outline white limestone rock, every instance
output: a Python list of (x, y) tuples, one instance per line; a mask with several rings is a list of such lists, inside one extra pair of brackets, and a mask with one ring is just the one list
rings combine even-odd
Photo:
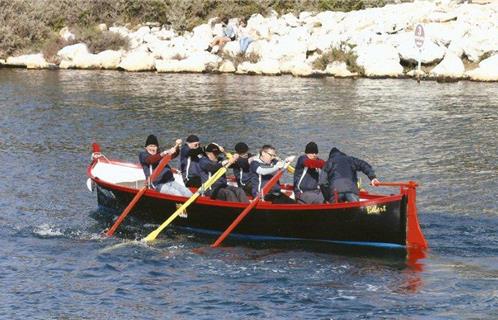
[(454, 78), (460, 78), (464, 75), (465, 69), (464, 65), (460, 58), (451, 52), (447, 52), (443, 60), (434, 68), (430, 72), (431, 75), (435, 77)]
[(106, 50), (97, 54), (97, 58), (100, 64), (100, 67), (104, 69), (117, 69), (123, 55), (123, 51), (107, 50)]
[(126, 27), (120, 26), (118, 27), (110, 27), (109, 30), (111, 32), (120, 34), (123, 37), (128, 37), (130, 33), (130, 29), (129, 31)]
[(57, 55), (60, 59), (72, 61), (76, 56), (81, 55), (89, 54), (89, 51), (87, 45), (83, 43), (80, 43), (68, 46), (67, 46), (58, 51)]
[(415, 45), (413, 33), (406, 32), (395, 38), (397, 38), (394, 42), (395, 47), (397, 47), (401, 60), (409, 63), (416, 64), (420, 55), (421, 63), (424, 64), (431, 64), (439, 62), (442, 60), (445, 54), (445, 48), (440, 46), (435, 43), (427, 36), (425, 40), (420, 54), (419, 48)]
[(97, 25), (97, 29), (102, 32), (105, 31), (109, 30), (108, 29), (107, 25), (104, 23), (100, 23), (102, 24)]
[(134, 51), (128, 52), (123, 58), (117, 67), (127, 71), (149, 71), (154, 70), (155, 66), (155, 59), (151, 54), (144, 50), (139, 49)]
[(204, 51), (194, 53), (186, 59), (180, 60), (157, 60), (155, 67), (158, 72), (187, 72), (198, 73), (217, 69), (220, 62), (221, 58), (217, 56)]
[(70, 32), (68, 27), (64, 27), (59, 31), (59, 35), (63, 40), (68, 41), (72, 41), (76, 39), (75, 35), (74, 34)]
[(327, 65), (325, 72), (328, 76), (329, 75), (337, 77), (350, 77), (358, 75), (349, 71), (345, 62), (339, 61), (333, 61), (332, 63)]
[(366, 76), (373, 77), (397, 77), (403, 75), (403, 68), (400, 63), (400, 59), (397, 51), (393, 46), (385, 44), (378, 44), (369, 46), (357, 47), (354, 50), (358, 56), (357, 61), (358, 65), (364, 68)]
[(466, 72), (466, 75), (470, 77), (470, 79), (478, 81), (498, 81), (498, 54), (496, 54), (480, 62), (478, 68), (471, 70)]
[(232, 73), (236, 71), (236, 69), (233, 63), (229, 60), (226, 60), (222, 62), (218, 69), (218, 71), (222, 72), (223, 73)]
[(51, 65), (44, 59), (42, 52), (37, 54), (33, 54), (23, 55), (15, 57), (8, 57), (6, 61), (6, 65), (15, 66), (25, 67), (29, 69), (40, 69), (47, 68)]
[(308, 64), (304, 62), (299, 62), (301, 63), (296, 63), (290, 71), (293, 76), (306, 77), (313, 75), (314, 72), (311, 66)]
[(233, 56), (235, 56), (241, 53), (240, 44), (240, 42), (238, 41), (231, 41), (227, 43), (226, 43), (222, 50), (223, 53)]

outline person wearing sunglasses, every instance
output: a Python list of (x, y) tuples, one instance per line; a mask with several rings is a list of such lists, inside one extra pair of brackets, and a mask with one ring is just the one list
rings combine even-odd
[(324, 203), (324, 197), (319, 186), (319, 177), (321, 170), (325, 164), (324, 160), (318, 158), (318, 145), (314, 142), (309, 142), (305, 148), (305, 154), (299, 157), (296, 163), (294, 175), (294, 192), (298, 203), (309, 204), (320, 204)]
[[(291, 162), (295, 157), (288, 157), (283, 161), (278, 159), (275, 148), (270, 145), (264, 145), (260, 151), (259, 157), (254, 158), (250, 165), (252, 189), (252, 196), (256, 197), (269, 180), (277, 173), (279, 169), (283, 168), (286, 162)], [(267, 194), (264, 195), (264, 200), (269, 201), (275, 204), (286, 204), (295, 203), (295, 201), (281, 192), (280, 182), (278, 181)]]
[(189, 135), (186, 140), (186, 143), (182, 147), (180, 153), (180, 166), (184, 182), (187, 187), (199, 188), (202, 184), (201, 177), (201, 170), (199, 164), (200, 160), (204, 154), (200, 144), (199, 136), (195, 135)]

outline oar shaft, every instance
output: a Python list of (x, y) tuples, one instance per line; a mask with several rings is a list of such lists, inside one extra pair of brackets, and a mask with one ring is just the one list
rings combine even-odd
[[(106, 234), (111, 237), (122, 222), (131, 211), (140, 199), (147, 189), (147, 186), (144, 186), (134, 197), (130, 203), (121, 214), (110, 229), (109, 229)], [(171, 155), (167, 155), (162, 158), (160, 162), (156, 168), (152, 173), (150, 177), (150, 181), (153, 181), (160, 173), (169, 162), (171, 159)]]
[(257, 195), (254, 199), (253, 202), (246, 207), (232, 223), (220, 236), (210, 247), (218, 247), (225, 239), (238, 225), (245, 217), (259, 202), (262, 196), (263, 195), (268, 193), (274, 185), (278, 182), (284, 171), (284, 170), (288, 168), (289, 164), (286, 164), (286, 166), (271, 178)]
[(118, 218), (113, 225), (107, 232), (107, 236), (112, 236), (115, 232), (118, 227), (140, 199), (147, 189), (145, 185), (134, 197), (130, 203), (125, 209), (121, 215)]
[(221, 168), (209, 179), (181, 206), (162, 224), (143, 239), (143, 241), (150, 241), (155, 240), (162, 230), (163, 230), (183, 211), (192, 203), (199, 197), (202, 191), (207, 189), (226, 173), (228, 167), (224, 167)]
[(235, 228), (245, 217), (252, 209), (256, 206), (260, 199), (260, 197), (256, 197), (251, 204), (242, 211), (239, 215), (225, 231), (220, 236), (211, 246), (212, 247), (218, 247)]

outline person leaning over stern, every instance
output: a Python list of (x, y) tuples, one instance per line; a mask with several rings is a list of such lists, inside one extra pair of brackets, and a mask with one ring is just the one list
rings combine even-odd
[(320, 178), (320, 185), (326, 201), (333, 203), (336, 202), (356, 202), (360, 200), (359, 195), (357, 171), (360, 171), (367, 175), (373, 186), (379, 183), (372, 166), (365, 161), (348, 155), (342, 152), (338, 149), (334, 147), (330, 151), (328, 159), (322, 171)]

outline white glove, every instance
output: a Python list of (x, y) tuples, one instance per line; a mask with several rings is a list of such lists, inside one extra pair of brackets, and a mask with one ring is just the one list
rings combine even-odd
[(294, 161), (295, 157), (296, 156), (290, 156), (286, 158), (285, 157), (285, 161), (286, 163), (290, 163)]
[(284, 166), (284, 161), (279, 161), (276, 163), (276, 167), (280, 169), (282, 169)]

